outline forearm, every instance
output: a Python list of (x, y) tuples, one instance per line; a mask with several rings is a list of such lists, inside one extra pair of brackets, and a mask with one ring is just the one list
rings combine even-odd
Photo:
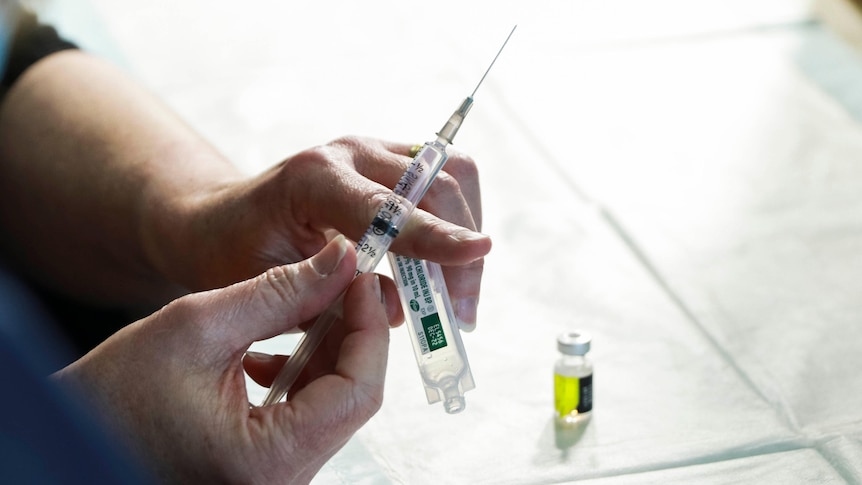
[[(43, 283), (77, 297), (108, 303), (142, 303), (159, 301), (177, 291), (166, 274), (158, 241), (153, 226), (177, 228), (176, 238), (182, 239), (184, 205), (194, 193), (205, 192), (240, 176), (236, 169), (160, 102), (113, 67), (75, 50), (49, 56), (29, 68), (8, 92), (0, 108), (0, 221), (6, 253), (23, 269)], [(165, 246), (181, 246), (174, 241), (164, 241)]]

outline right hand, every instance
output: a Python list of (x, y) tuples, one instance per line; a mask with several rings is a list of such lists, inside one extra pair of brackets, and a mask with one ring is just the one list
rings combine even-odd
[[(180, 200), (154, 200), (149, 211), (151, 222), (150, 252), (160, 268), (174, 280), (194, 290), (213, 288), (247, 278), (272, 266), (301, 260), (319, 251), (333, 231), (344, 234), (355, 241), (361, 237), (386, 197), (410, 164), (409, 146), (370, 139), (342, 138), (329, 144), (300, 152), (260, 175), (249, 179), (239, 179), (202, 191), (182, 194)], [(398, 254), (439, 262), (443, 267), (456, 315), (468, 327), (475, 323), (484, 257), (490, 250), (490, 238), (478, 232), (481, 227), (481, 207), (478, 176), (475, 163), (467, 157), (453, 153), (419, 206), (428, 210), (417, 209), (390, 248)]]

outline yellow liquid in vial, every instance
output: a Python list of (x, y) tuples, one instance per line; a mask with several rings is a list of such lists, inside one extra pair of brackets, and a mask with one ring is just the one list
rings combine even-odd
[(582, 383), (580, 377), (566, 376), (554, 373), (554, 392), (556, 417), (560, 422), (570, 424), (587, 418), (591, 409), (591, 401), (589, 407), (585, 408), (581, 395)]

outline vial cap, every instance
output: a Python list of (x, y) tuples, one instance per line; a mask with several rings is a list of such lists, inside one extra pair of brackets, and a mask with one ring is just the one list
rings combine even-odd
[(560, 352), (569, 355), (584, 355), (590, 350), (591, 342), (591, 336), (583, 332), (577, 331), (563, 333), (557, 337), (557, 347)]

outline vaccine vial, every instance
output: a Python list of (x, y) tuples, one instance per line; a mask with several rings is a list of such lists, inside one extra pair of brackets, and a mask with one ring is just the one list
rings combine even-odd
[(557, 347), (560, 355), (554, 366), (554, 395), (555, 413), (558, 423), (565, 425), (572, 425), (588, 419), (592, 410), (593, 400), (593, 364), (587, 356), (591, 345), (591, 336), (582, 332), (575, 331), (562, 334), (557, 338)]

